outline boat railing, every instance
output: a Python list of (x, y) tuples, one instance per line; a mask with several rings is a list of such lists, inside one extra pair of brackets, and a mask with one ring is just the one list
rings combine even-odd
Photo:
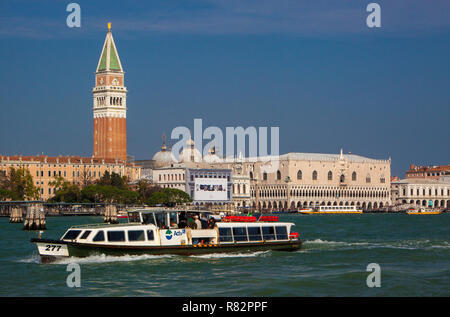
[(100, 224), (94, 224), (76, 225), (69, 228), (72, 229), (81, 229), (92, 228), (90, 229), (96, 228), (109, 227), (107, 228), (114, 227), (135, 226), (142, 225), (141, 223), (124, 223), (114, 224), (102, 223)]

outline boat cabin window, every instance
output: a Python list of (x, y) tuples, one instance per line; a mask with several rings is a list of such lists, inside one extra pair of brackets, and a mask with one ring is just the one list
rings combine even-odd
[(104, 233), (101, 229), (101, 231), (97, 231), (99, 232), (94, 236), (93, 241), (95, 242), (99, 241), (103, 241), (105, 240), (104, 237)]
[(70, 230), (64, 235), (63, 240), (73, 240), (77, 238), (81, 232), (81, 230)]
[(91, 231), (92, 230), (88, 230), (84, 231), (84, 232), (80, 238), (81, 239), (88, 239), (86, 238), (90, 235)]
[(261, 232), (261, 228), (259, 227), (249, 227), (247, 228), (248, 232), (248, 236), (250, 241), (258, 241), (262, 240)]
[(262, 228), (263, 236), (264, 240), (275, 240), (275, 231), (273, 226), (263, 226)]
[(139, 214), (138, 212), (128, 212), (128, 219), (129, 223), (140, 223), (140, 219)]
[(152, 224), (156, 225), (154, 218), (154, 217), (153, 213), (144, 213), (143, 212), (142, 217), (143, 224)]
[(231, 228), (219, 228), (219, 241), (222, 242), (232, 242), (233, 240), (233, 238), (231, 232)]
[(147, 240), (149, 241), (153, 241), (154, 239), (154, 231), (152, 230), (147, 230)]
[(131, 241), (145, 241), (145, 235), (144, 230), (129, 230), (128, 233), (128, 240)]
[(107, 235), (109, 243), (110, 242), (118, 242), (125, 241), (125, 232), (123, 231), (107, 231)]
[(236, 241), (248, 241), (246, 228), (244, 227), (233, 227), (233, 233), (235, 242)]
[(281, 240), (288, 239), (287, 233), (287, 229), (286, 226), (276, 226), (276, 236), (278, 240)]
[(168, 228), (168, 224), (166, 222), (167, 220), (166, 213), (163, 213), (159, 212), (154, 214), (156, 219), (156, 225), (160, 228)]
[(178, 226), (178, 213), (176, 212), (170, 212), (169, 214), (170, 218), (170, 222), (169, 222), (171, 225), (172, 228), (172, 223)]

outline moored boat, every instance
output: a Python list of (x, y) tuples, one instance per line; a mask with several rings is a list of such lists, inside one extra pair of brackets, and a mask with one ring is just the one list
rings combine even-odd
[(36, 244), (43, 263), (51, 262), (62, 258), (73, 257), (85, 257), (98, 254), (112, 255), (171, 254), (188, 255), (223, 252), (238, 252), (268, 250), (294, 251), (300, 248), (302, 243), (297, 232), (291, 231), (296, 224), (285, 222), (279, 222), (277, 217), (262, 217), (257, 220), (252, 217), (223, 218), (224, 221), (215, 221), (210, 212), (196, 211), (147, 210), (128, 211), (128, 223), (116, 224), (100, 224), (76, 226), (69, 228), (59, 240), (35, 238), (30, 241)]

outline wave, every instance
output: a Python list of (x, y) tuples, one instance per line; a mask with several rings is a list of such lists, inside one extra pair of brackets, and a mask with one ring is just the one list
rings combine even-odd
[[(85, 257), (71, 257), (58, 259), (50, 264), (65, 265), (72, 263), (83, 264), (97, 264), (102, 263), (125, 262), (133, 262), (138, 261), (174, 258), (177, 257), (180, 259), (187, 258), (203, 258), (207, 259), (214, 258), (231, 258), (254, 257), (269, 253), (270, 251), (260, 251), (248, 253), (230, 253), (226, 254), (222, 253), (217, 253), (201, 255), (192, 255), (187, 257), (175, 255), (131, 255), (113, 256), (102, 254)], [(39, 255), (33, 255), (27, 258), (18, 260), (21, 263), (29, 263), (42, 264)]]
[(335, 241), (331, 241), (319, 239), (309, 240), (304, 241), (303, 245), (305, 249), (310, 251), (317, 250), (321, 250), (352, 249), (361, 249), (384, 248), (397, 249), (414, 250), (418, 250), (422, 249), (426, 250), (436, 248), (443, 248), (445, 249), (450, 247), (449, 242), (445, 241), (431, 241), (426, 239), (424, 240), (406, 240), (396, 241), (374, 242), (353, 242)]
[(345, 246), (364, 245), (369, 245), (369, 243), (367, 242), (349, 242), (335, 241), (331, 241), (319, 239), (314, 239), (316, 240), (307, 240), (302, 244), (307, 245), (312, 245), (316, 244), (323, 245), (328, 245)]
[(188, 257), (193, 258), (204, 258), (208, 259), (213, 258), (232, 258), (251, 257), (255, 257), (270, 253), (271, 251), (269, 250), (267, 251), (259, 251), (247, 253), (216, 253), (200, 255), (192, 255)]
[(29, 263), (40, 264), (41, 262), (40, 256), (36, 254), (33, 255), (27, 258), (18, 260), (17, 262), (22, 263)]
[(170, 258), (174, 255), (133, 255), (111, 256), (103, 254), (99, 254), (81, 258), (77, 257), (70, 257), (56, 260), (53, 264), (64, 264), (64, 265), (72, 263), (86, 264), (110, 263), (115, 262), (130, 262), (147, 260), (151, 260), (165, 258)]

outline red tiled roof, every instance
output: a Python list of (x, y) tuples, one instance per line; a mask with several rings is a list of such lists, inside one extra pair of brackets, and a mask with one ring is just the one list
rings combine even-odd
[(55, 157), (42, 155), (34, 156), (26, 156), (18, 155), (8, 156), (0, 155), (0, 161), (12, 161), (35, 162), (55, 164), (64, 164), (66, 163), (77, 164), (126, 164), (126, 166), (133, 166), (135, 165), (121, 160), (117, 160), (108, 158), (98, 158), (75, 156), (61, 156)]
[(440, 166), (412, 166), (406, 173), (425, 172), (435, 172), (450, 171), (450, 165), (442, 165)]

